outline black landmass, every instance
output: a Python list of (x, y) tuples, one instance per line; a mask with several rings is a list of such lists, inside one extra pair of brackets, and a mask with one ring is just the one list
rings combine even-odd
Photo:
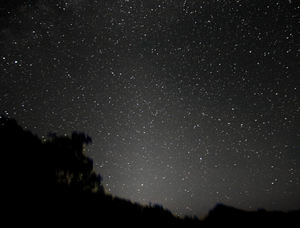
[(0, 121), (1, 175), (1, 222), (7, 224), (11, 227), (15, 225), (24, 227), (28, 225), (41, 227), (50, 226), (75, 226), (94, 227), (131, 226), (148, 227), (152, 226), (189, 227), (218, 227), (222, 226), (235, 227), (275, 226), (284, 227), (299, 227), (300, 210), (287, 212), (272, 212), (261, 210), (250, 212), (237, 209), (220, 204), (210, 211), (207, 217), (203, 220), (193, 217), (182, 218), (175, 216), (169, 211), (158, 205), (150, 206), (144, 206), (107, 194), (101, 183), (101, 176), (93, 171), (93, 162), (84, 152), (85, 145), (91, 143), (91, 138), (83, 133), (74, 132), (71, 136), (59, 136), (52, 134), (46, 139), (42, 139), (25, 130), (14, 120), (1, 116)]

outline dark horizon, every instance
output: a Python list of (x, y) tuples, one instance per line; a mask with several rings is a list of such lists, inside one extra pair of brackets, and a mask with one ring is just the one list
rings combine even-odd
[[(1, 165), (1, 171), (2, 194), (5, 198), (2, 203), (4, 221), (12, 225), (22, 224), (41, 225), (46, 221), (56, 225), (78, 225), (91, 226), (107, 224), (114, 225), (122, 224), (127, 226), (144, 225), (148, 227), (152, 226), (193, 227), (214, 227), (218, 226), (233, 227), (280, 226), (297, 225), (299, 221), (300, 209), (288, 212), (276, 211), (268, 211), (261, 209), (254, 211), (245, 211), (226, 205), (218, 204), (203, 218), (187, 216), (180, 217), (176, 216), (169, 210), (158, 204), (143, 205), (108, 194), (103, 187), (101, 174), (95, 173), (93, 160), (87, 156), (85, 150), (87, 145), (91, 143), (92, 139), (84, 133), (78, 132), (73, 132), (69, 135), (59, 136), (52, 132), (47, 138), (41, 139), (28, 130), (24, 130), (16, 121), (5, 116), (0, 116), (0, 132), (2, 160), (6, 162)], [(15, 169), (11, 169), (11, 163), (15, 164)]]
[[(162, 207), (166, 210), (171, 212), (175, 216), (184, 219), (187, 215), (191, 218), (195, 217), (201, 220), (205, 220), (211, 213), (219, 210), (224, 211), (233, 209), (234, 210), (239, 210), (242, 212), (254, 213), (256, 212), (265, 211), (271, 213), (277, 213), (275, 212), (283, 213), (281, 212), (288, 213), (293, 212), (300, 213), (300, 205), (297, 207), (284, 210), (266, 210), (266, 208), (254, 208), (248, 209), (236, 207), (234, 205), (228, 204), (224, 205), (222, 202), (218, 202), (212, 207), (204, 214), (182, 214), (182, 215), (174, 213), (173, 211), (158, 202), (141, 203), (137, 201), (132, 200), (129, 198), (123, 198), (117, 195), (115, 195), (105, 189), (105, 186), (103, 186), (104, 193), (108, 196), (118, 199), (123, 200), (132, 204), (137, 204), (143, 207)], [(40, 136), (26, 127), (20, 125), (26, 132), (31, 133), (36, 137), (43, 142), (51, 141), (52, 136), (59, 137), (68, 137), (73, 134), (82, 131), (75, 131), (69, 133), (58, 134), (55, 132), (48, 132), (47, 136)], [(93, 140), (91, 137), (90, 140), (89, 145), (85, 145), (83, 148), (83, 154), (89, 156), (93, 155), (89, 151), (89, 147), (93, 144)], [(93, 170), (96, 174), (101, 176), (101, 181), (105, 180), (101, 173), (97, 172), (97, 164), (93, 164)], [(5, 115), (0, 115), (0, 119), (7, 119), (11, 121), (16, 121), (11, 119)], [(88, 138), (90, 136), (87, 134)], [(18, 123), (18, 121), (15, 122)]]
[(242, 0), (236, 1), (218, 0), (155, 0), (151, 1), (141, 0), (55, 0), (51, 1), (37, 0), (4, 0), (0, 4), (0, 113), (17, 120), (20, 125), (43, 138), (50, 132), (55, 132), (59, 135), (68, 134), (79, 130), (91, 136), (94, 143), (87, 147), (87, 155), (93, 159), (95, 171), (103, 177), (103, 186), (110, 194), (146, 205), (150, 202), (159, 204), (177, 214), (203, 217), (218, 203), (249, 211), (264, 208), (269, 211), (286, 211), (299, 209), (300, 201), (300, 104), (299, 100), (300, 80), (300, 0)]

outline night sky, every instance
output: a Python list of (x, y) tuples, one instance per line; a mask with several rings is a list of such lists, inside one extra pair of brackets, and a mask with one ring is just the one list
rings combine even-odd
[(300, 1), (296, 0), (76, 0), (47, 0), (23, 1), (1, 1), (0, 18), (0, 112), (16, 120), (24, 127), (43, 137), (47, 137), (48, 133), (69, 134), (75, 130), (87, 133), (94, 141), (88, 148), (88, 155), (94, 159), (95, 170), (101, 174), (106, 191), (114, 195), (144, 204), (157, 203), (179, 215), (192, 215), (203, 216), (219, 202), (242, 209), (253, 210), (260, 208), (271, 210), (284, 210), (299, 209), (300, 203)]

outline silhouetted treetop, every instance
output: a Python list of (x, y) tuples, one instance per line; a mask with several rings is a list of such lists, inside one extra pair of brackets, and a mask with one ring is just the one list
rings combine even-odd
[(68, 191), (77, 192), (95, 192), (99, 191), (103, 192), (103, 188), (101, 185), (101, 177), (93, 171), (93, 161), (84, 154), (84, 146), (91, 143), (91, 138), (83, 133), (73, 132), (71, 137), (67, 136), (58, 136), (51, 134), (50, 138), (42, 142), (39, 138), (28, 131), (24, 131), (15, 121), (1, 116), (0, 123), (0, 132), (2, 156), (5, 162), (4, 171), (12, 189), (15, 189), (17, 183), (20, 183), (32, 192), (39, 191), (51, 193), (52, 191), (56, 191), (63, 188)]

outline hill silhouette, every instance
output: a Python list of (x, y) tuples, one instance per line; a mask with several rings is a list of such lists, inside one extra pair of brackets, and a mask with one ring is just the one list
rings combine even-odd
[(91, 226), (116, 225), (120, 224), (128, 226), (155, 226), (160, 225), (178, 227), (196, 227), (235, 226), (251, 227), (259, 225), (269, 226), (274, 225), (286, 226), (295, 223), (299, 224), (300, 210), (287, 213), (283, 212), (269, 212), (262, 210), (255, 212), (247, 212), (223, 205), (217, 205), (204, 220), (189, 217), (181, 218), (175, 216), (169, 211), (159, 205), (149, 206), (144, 206), (106, 194), (101, 182), (101, 176), (93, 171), (93, 161), (84, 154), (84, 147), (92, 141), (90, 137), (82, 133), (73, 132), (71, 136), (58, 136), (52, 133), (47, 140), (42, 140), (28, 131), (23, 130), (14, 120), (1, 116), (0, 121), (1, 162), (2, 216), (10, 225), (20, 224), (24, 226), (28, 224), (41, 226), (50, 225), (58, 226), (63, 225), (82, 225), (86, 227)]

